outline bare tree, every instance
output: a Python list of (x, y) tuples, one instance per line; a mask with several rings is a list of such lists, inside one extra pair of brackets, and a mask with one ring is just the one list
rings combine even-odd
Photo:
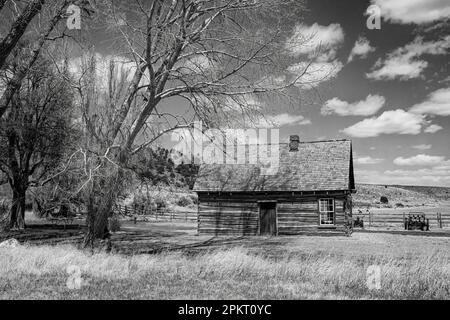
[(62, 158), (71, 128), (71, 112), (72, 100), (70, 88), (52, 69), (52, 64), (48, 61), (40, 60), (30, 71), (23, 82), (20, 90), (16, 92), (12, 100), (11, 107), (6, 114), (0, 130), (0, 170), (6, 177), (12, 191), (12, 206), (8, 217), (6, 227), (21, 229), (25, 227), (24, 215), (26, 193), (29, 187), (38, 185), (51, 174)]
[[(6, 36), (1, 39), (0, 44), (0, 70), (5, 63), (8, 56), (14, 48), (24, 33), (34, 17), (39, 13), (42, 7), (46, 0), (34, 0), (29, 2), (15, 20), (11, 26), (10, 30)], [(0, 0), (0, 9), (1, 11), (8, 0)]]
[[(26, 2), (26, 6), (21, 10), (14, 6), (18, 12), (17, 16), (13, 19), (10, 29), (4, 38), (0, 38), (0, 69), (7, 69), (7, 59), (12, 53), (19, 43), (25, 32), (32, 23), (33, 19), (36, 15), (41, 14), (42, 16), (37, 26), (37, 30), (31, 50), (31, 54), (26, 59), (22, 60), (19, 68), (15, 68), (14, 74), (4, 86), (5, 87), (0, 98), (0, 119), (8, 107), (14, 94), (20, 87), (22, 81), (39, 56), (46, 42), (52, 39), (51, 35), (57, 28), (61, 21), (65, 21), (68, 6), (72, 4), (79, 5), (82, 9), (89, 10), (90, 1), (84, 0), (63, 0), (53, 1), (45, 8), (45, 0), (31, 0)], [(8, 21), (7, 17), (13, 15), (12, 10), (7, 11), (5, 5), (9, 1), (3, 0), (0, 3), (0, 16), (3, 21)], [(64, 36), (64, 31), (61, 35), (53, 37), (54, 40)]]
[[(191, 127), (193, 120), (200, 119), (211, 127), (221, 128), (233, 121), (240, 121), (262, 115), (260, 99), (265, 96), (288, 96), (303, 75), (307, 72), (308, 64), (296, 74), (285, 73), (291, 58), (284, 52), (288, 20), (296, 20), (304, 8), (298, 1), (286, 0), (200, 0), (144, 1), (136, 0), (122, 5), (114, 1), (104, 0), (98, 12), (104, 15), (103, 23), (107, 23), (114, 40), (115, 53), (106, 67), (100, 68), (94, 53), (83, 61), (78, 61), (79, 69), (78, 76), (70, 82), (78, 93), (77, 101), (80, 107), (85, 131), (85, 142), (78, 153), (85, 161), (81, 186), (89, 189), (90, 194), (85, 245), (93, 245), (94, 240), (107, 234), (107, 219), (121, 189), (121, 185), (127, 175), (124, 171), (131, 156), (173, 130)], [(175, 101), (182, 106), (178, 113), (166, 109), (169, 104)]]

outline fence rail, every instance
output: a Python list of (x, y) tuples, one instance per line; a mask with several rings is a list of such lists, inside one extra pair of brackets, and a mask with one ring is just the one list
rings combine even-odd
[[(401, 212), (397, 213), (375, 212), (368, 211), (360, 213), (356, 212), (353, 212), (353, 219), (359, 218), (364, 220), (364, 225), (368, 227), (377, 226), (394, 225), (403, 226), (405, 221), (408, 217), (409, 214), (419, 214), (419, 212)], [(435, 213), (420, 212), (420, 214), (425, 214), (426, 219), (428, 219), (431, 227), (437, 228), (441, 228), (450, 227), (450, 213), (443, 213), (439, 212)]]
[[(155, 220), (159, 220), (170, 221), (174, 220), (197, 221), (197, 211), (175, 211), (164, 208), (160, 208), (156, 209), (151, 207), (135, 205), (130, 206), (116, 205), (114, 209), (114, 212), (120, 215), (136, 219), (143, 217)], [(409, 214), (417, 214), (417, 212), (400, 212), (396, 213), (367, 211), (365, 212), (353, 212), (353, 218), (355, 221), (357, 217), (364, 219), (364, 227), (393, 226), (403, 227), (405, 220)], [(450, 227), (450, 213), (429, 213), (424, 213), (429, 222), (431, 228), (443, 228)]]
[(116, 205), (114, 209), (114, 213), (119, 214), (123, 216), (131, 217), (136, 219), (139, 217), (143, 217), (150, 218), (156, 220), (176, 220), (193, 221), (197, 221), (197, 212), (191, 211), (182, 211), (184, 212), (170, 210), (163, 208), (156, 209), (154, 208), (143, 206), (130, 206)]

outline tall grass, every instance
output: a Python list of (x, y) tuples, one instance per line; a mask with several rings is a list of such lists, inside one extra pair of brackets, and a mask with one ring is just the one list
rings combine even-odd
[[(112, 254), (91, 254), (69, 246), (50, 246), (32, 247), (22, 246), (15, 248), (0, 248), (0, 298), (6, 299), (29, 298), (71, 298), (182, 299), (319, 299), (323, 298), (344, 299), (377, 298), (388, 299), (450, 299), (450, 255), (437, 251), (418, 257), (392, 257), (386, 258), (370, 255), (350, 257), (316, 251), (300, 257), (282, 257), (276, 259), (253, 253), (242, 247), (211, 251), (189, 256), (181, 252), (128, 256)], [(373, 264), (381, 266), (381, 290), (369, 290), (366, 285), (366, 268)], [(79, 267), (85, 284), (78, 290), (70, 289), (65, 285), (69, 275), (67, 271), (69, 266)]]

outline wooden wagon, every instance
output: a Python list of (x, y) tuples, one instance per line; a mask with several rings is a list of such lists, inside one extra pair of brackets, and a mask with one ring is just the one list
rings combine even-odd
[(411, 212), (405, 217), (404, 222), (405, 231), (406, 230), (416, 230), (429, 231), (429, 220), (425, 215), (423, 212)]

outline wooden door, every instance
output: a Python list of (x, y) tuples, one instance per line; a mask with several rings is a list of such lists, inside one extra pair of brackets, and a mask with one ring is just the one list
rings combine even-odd
[(276, 235), (277, 231), (276, 226), (276, 203), (261, 203), (260, 206), (260, 235)]

